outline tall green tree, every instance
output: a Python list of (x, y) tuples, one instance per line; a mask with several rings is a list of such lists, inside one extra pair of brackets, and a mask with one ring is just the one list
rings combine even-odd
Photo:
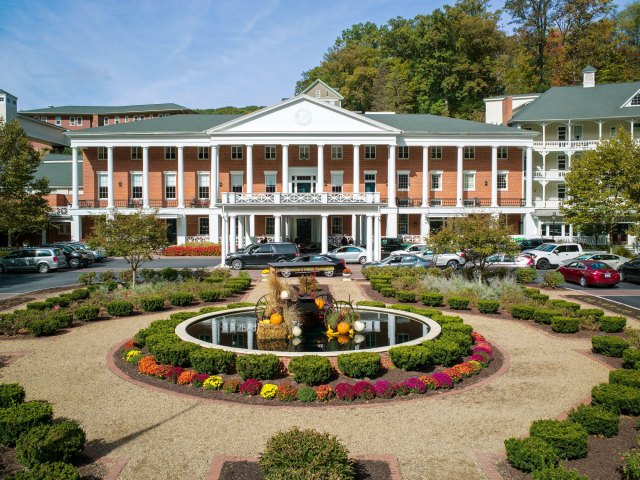
[(640, 48), (640, 1), (636, 1), (629, 3), (623, 10), (618, 13), (617, 18), (620, 34), (626, 43), (637, 48)]
[(640, 166), (640, 147), (626, 130), (619, 128), (616, 137), (603, 142), (595, 150), (586, 152), (581, 157), (574, 159), (570, 170), (565, 177), (567, 198), (560, 209), (566, 222), (580, 229), (602, 230), (607, 234), (610, 242), (615, 226), (624, 221), (632, 221), (638, 218), (638, 204), (633, 197), (633, 181), (630, 185), (630, 179), (637, 179)]
[(33, 149), (25, 133), (15, 119), (6, 125), (0, 117), (0, 231), (7, 231), (11, 236), (12, 242), (18, 240), (21, 235), (39, 232), (46, 227), (49, 221), (50, 208), (45, 197), (50, 191), (47, 178), (38, 179), (35, 175), (41, 160), (40, 154)]
[(135, 286), (137, 272), (142, 264), (151, 260), (153, 254), (168, 245), (167, 238), (167, 224), (154, 213), (146, 213), (140, 210), (133, 213), (124, 213), (114, 210), (109, 215), (96, 217), (88, 241), (93, 245), (105, 248), (111, 255), (122, 256), (129, 265), (133, 275), (132, 286)]

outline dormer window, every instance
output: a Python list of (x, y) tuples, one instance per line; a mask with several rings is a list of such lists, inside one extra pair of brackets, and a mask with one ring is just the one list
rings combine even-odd
[(640, 106), (640, 92), (639, 92), (631, 99), (630, 104), (630, 106)]

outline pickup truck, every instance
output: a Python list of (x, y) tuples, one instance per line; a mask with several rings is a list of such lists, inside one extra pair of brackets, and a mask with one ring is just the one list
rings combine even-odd
[(560, 265), (562, 261), (574, 258), (582, 254), (583, 252), (582, 247), (576, 243), (545, 243), (533, 249), (524, 250), (521, 254), (530, 256), (533, 258), (536, 268), (544, 270)]

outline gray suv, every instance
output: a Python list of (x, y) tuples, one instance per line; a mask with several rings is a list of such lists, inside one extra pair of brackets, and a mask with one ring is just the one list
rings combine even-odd
[(57, 248), (24, 248), (12, 252), (0, 259), (0, 271), (2, 273), (13, 270), (35, 270), (41, 273), (47, 273), (52, 270), (56, 270), (67, 266), (66, 258), (61, 250)]
[(289, 242), (270, 242), (268, 243), (252, 244), (237, 252), (229, 254), (226, 259), (226, 264), (237, 270), (247, 267), (265, 267), (270, 262), (290, 261), (299, 255), (299, 250), (295, 243)]

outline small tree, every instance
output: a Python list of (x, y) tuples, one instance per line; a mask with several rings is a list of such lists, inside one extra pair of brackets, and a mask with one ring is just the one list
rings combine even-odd
[(40, 231), (48, 225), (50, 208), (45, 197), (50, 191), (47, 178), (35, 179), (35, 173), (41, 161), (40, 154), (33, 149), (25, 133), (16, 120), (6, 124), (0, 117), (0, 230), (6, 230), (15, 238), (22, 234), (35, 233)]
[(517, 245), (509, 236), (512, 232), (509, 226), (505, 224), (504, 217), (493, 216), (486, 214), (476, 214), (467, 216), (450, 218), (440, 232), (431, 236), (430, 242), (436, 254), (441, 253), (462, 251), (467, 253), (467, 259), (478, 271), (482, 279), (489, 264), (488, 258), (495, 254), (515, 255), (520, 251)]
[(588, 229), (597, 230), (596, 226), (601, 226), (611, 243), (613, 230), (621, 221), (637, 218), (638, 204), (632, 197), (631, 184), (637, 173), (633, 170), (638, 168), (640, 160), (640, 149), (628, 132), (619, 127), (616, 137), (603, 142), (593, 151), (589, 151), (573, 161), (571, 169), (565, 177), (567, 197), (561, 209), (566, 222), (572, 224), (579, 229)]
[(151, 255), (168, 244), (167, 239), (167, 224), (154, 213), (150, 214), (139, 211), (129, 214), (125, 214), (114, 210), (110, 215), (96, 218), (88, 241), (92, 244), (105, 248), (110, 254), (123, 257), (130, 266), (133, 277), (131, 285), (135, 288), (136, 274), (142, 263), (151, 260)]

